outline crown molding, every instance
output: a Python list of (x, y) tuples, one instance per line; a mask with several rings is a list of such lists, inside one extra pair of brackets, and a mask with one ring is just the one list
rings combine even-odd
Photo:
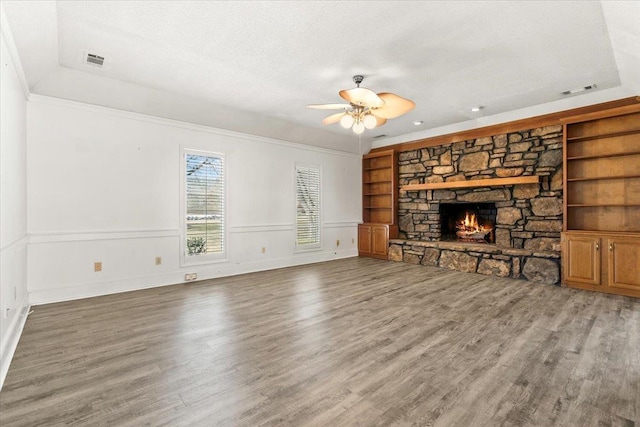
[(547, 126), (558, 125), (562, 124), (564, 119), (574, 116), (592, 113), (610, 109), (640, 104), (640, 96), (632, 96), (625, 98), (581, 107), (520, 119), (505, 122), (431, 137), (374, 148), (369, 152), (371, 154), (387, 150), (393, 150), (400, 152), (415, 150), (430, 147), (450, 144), (463, 141), (540, 127)]
[(235, 138), (281, 146), (315, 152), (328, 154), (351, 158), (361, 158), (360, 154), (319, 147), (261, 136), (207, 126), (171, 119), (107, 107), (66, 99), (32, 93), (28, 101), (37, 104), (48, 105), (78, 110), (118, 117), (130, 120), (145, 122), (165, 126)]

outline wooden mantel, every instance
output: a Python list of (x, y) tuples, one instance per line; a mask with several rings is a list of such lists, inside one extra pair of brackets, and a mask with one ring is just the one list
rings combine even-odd
[(494, 178), (471, 180), (416, 184), (412, 184), (401, 186), (399, 190), (406, 191), (426, 190), (447, 189), (482, 187), (503, 186), (507, 185), (526, 184), (540, 183), (540, 176), (524, 176), (504, 178)]

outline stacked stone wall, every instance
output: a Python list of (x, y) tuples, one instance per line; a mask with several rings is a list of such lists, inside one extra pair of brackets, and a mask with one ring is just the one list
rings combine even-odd
[[(555, 125), (463, 141), (443, 146), (431, 147), (399, 153), (399, 185), (452, 182), (466, 180), (528, 176), (540, 176), (540, 183), (533, 184), (456, 189), (401, 191), (398, 205), (400, 238), (408, 242), (438, 242), (441, 236), (440, 203), (457, 203), (494, 202), (497, 209), (495, 237), (497, 249), (516, 249), (525, 250), (516, 256), (523, 267), (529, 258), (543, 259), (547, 262), (531, 262), (531, 269), (538, 263), (542, 269), (552, 267), (559, 273), (560, 233), (562, 229), (562, 126)], [(455, 269), (455, 259), (460, 258), (468, 261), (465, 257), (451, 255), (440, 250), (435, 265), (445, 264), (449, 268)], [(504, 265), (497, 269), (489, 267), (495, 263), (482, 262), (483, 254), (475, 263), (470, 261), (466, 265), (475, 264), (475, 271), (504, 271)], [(559, 281), (559, 274), (554, 273), (542, 281)], [(513, 260), (509, 259), (510, 271), (514, 271)], [(517, 277), (527, 278), (518, 271)], [(537, 277), (535, 272), (531, 272), (530, 277)]]

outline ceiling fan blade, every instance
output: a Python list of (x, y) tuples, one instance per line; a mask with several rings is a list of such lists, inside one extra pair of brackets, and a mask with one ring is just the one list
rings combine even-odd
[(350, 104), (312, 104), (307, 106), (308, 108), (319, 109), (346, 109), (350, 108)]
[(377, 120), (376, 127), (376, 128), (381, 126), (385, 124), (387, 121), (388, 120), (383, 118), (377, 117), (376, 118), (376, 122)]
[(392, 119), (400, 116), (410, 111), (415, 107), (415, 103), (412, 101), (404, 98), (392, 93), (379, 93), (378, 95), (385, 103), (383, 106), (371, 111), (374, 116), (386, 119)]
[(338, 114), (334, 114), (327, 117), (322, 121), (323, 125), (327, 125), (339, 122), (340, 120), (346, 113), (336, 113)]
[(385, 105), (385, 101), (372, 91), (366, 88), (356, 87), (356, 88), (345, 90), (340, 90), (339, 95), (344, 99), (355, 105), (368, 107), (372, 108), (376, 108), (381, 107)]

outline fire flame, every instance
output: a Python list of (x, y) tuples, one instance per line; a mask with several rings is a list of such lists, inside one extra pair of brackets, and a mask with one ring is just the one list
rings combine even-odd
[(461, 231), (470, 232), (479, 232), (490, 231), (492, 227), (486, 227), (479, 224), (476, 217), (476, 214), (465, 212), (465, 219), (460, 221), (456, 224), (456, 228)]

